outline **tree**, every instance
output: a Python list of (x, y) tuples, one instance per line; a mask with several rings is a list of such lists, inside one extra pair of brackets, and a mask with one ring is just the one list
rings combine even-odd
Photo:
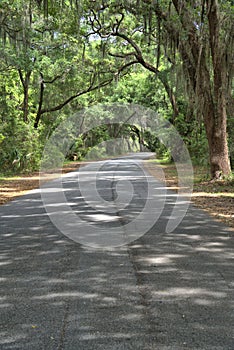
[[(168, 73), (171, 65), (169, 61), (165, 63), (167, 64), (159, 69), (161, 53), (159, 49), (155, 61), (155, 56), (150, 47), (150, 36), (153, 34), (150, 27), (149, 33), (144, 32), (148, 30), (145, 26), (147, 26), (146, 21), (146, 13), (143, 14), (143, 24), (139, 24), (139, 19), (132, 7), (127, 4), (124, 5), (122, 2), (114, 1), (109, 4), (103, 1), (99, 7), (96, 1), (93, 8), (88, 8), (87, 11), (88, 21), (91, 28), (89, 36), (98, 35), (101, 39), (101, 46), (103, 50), (103, 55), (108, 55), (120, 59), (125, 60), (129, 66), (139, 64), (154, 74), (162, 83), (172, 106), (174, 118), (178, 116), (179, 112), (174, 91), (168, 80)], [(151, 24), (152, 15), (149, 19), (151, 28), (152, 22)], [(158, 48), (160, 48), (160, 37), (159, 39)]]
[[(65, 1), (58, 2), (54, 0), (14, 0), (0, 2), (0, 63), (1, 117), (4, 123), (16, 119), (15, 125), (21, 125), (21, 121), (29, 126), (31, 136), (31, 125), (37, 129), (42, 142), (61, 120), (78, 108), (98, 102), (121, 101), (120, 95), (128, 102), (140, 103), (162, 112), (192, 145), (195, 125), (199, 130), (203, 124), (199, 121), (203, 118), (208, 143), (212, 178), (218, 178), (229, 173), (230, 169), (228, 154), (226, 126), (227, 122), (227, 112), (229, 107), (229, 135), (233, 128), (230, 109), (231, 103), (231, 82), (233, 75), (233, 64), (231, 57), (233, 46), (233, 6), (231, 1), (205, 0), (190, 1), (180, 0), (126, 0)], [(145, 80), (141, 69), (145, 69), (152, 75)], [(201, 143), (199, 137), (205, 133), (200, 131), (196, 133), (197, 143)], [(134, 72), (128, 80), (122, 77), (129, 71)], [(171, 106), (165, 114), (169, 100)], [(160, 94), (154, 93), (160, 86)], [(111, 86), (108, 91), (103, 88)], [(162, 86), (165, 92), (161, 92)]]
[[(112, 56), (127, 60), (131, 57), (135, 57), (136, 61), (153, 73), (162, 81), (172, 104), (175, 114), (178, 109), (173, 87), (169, 83), (167, 77), (159, 68), (159, 63), (162, 58), (161, 51), (164, 47), (167, 67), (168, 61), (175, 65), (178, 61), (182, 63), (183, 71), (187, 84), (187, 92), (192, 104), (193, 111), (202, 115), (204, 122), (209, 148), (210, 169), (212, 178), (216, 179), (223, 175), (228, 175), (230, 171), (227, 138), (227, 105), (230, 94), (230, 86), (233, 75), (233, 64), (231, 60), (231, 55), (233, 47), (233, 6), (230, 1), (207, 0), (193, 1), (178, 0), (162, 1), (141, 0), (143, 1), (95, 1), (89, 13), (89, 20), (93, 33), (97, 34), (104, 40), (108, 40), (109, 46), (114, 46), (114, 53), (110, 50)], [(151, 53), (156, 50), (156, 59)]]
[[(71, 2), (64, 2), (63, 8), (54, 2), (45, 2), (42, 8), (42, 2), (16, 0), (11, 3), (4, 2), (0, 14), (0, 19), (2, 23), (1, 38), (1, 58), (2, 64), (9, 68), (17, 71), (21, 85), (23, 94), (21, 107), (23, 119), (25, 123), (31, 122), (34, 117), (34, 127), (37, 128), (42, 116), (62, 109), (80, 96), (105, 86), (112, 82), (113, 74), (106, 70), (106, 74), (100, 80), (97, 72), (97, 68), (91, 56), (86, 53), (85, 58), (83, 48), (84, 44), (82, 40), (77, 25), (80, 19), (77, 13), (77, 6)], [(70, 19), (69, 26), (67, 22), (68, 15)]]
[(189, 5), (184, 1), (173, 0), (172, 2), (175, 15), (177, 20), (176, 25), (169, 12), (165, 13), (155, 2), (154, 6), (154, 10), (164, 23), (164, 28), (170, 36), (173, 41), (178, 43), (178, 48), (183, 64), (185, 76), (188, 78), (188, 87), (195, 97), (196, 106), (203, 117), (209, 146), (209, 150), (211, 173), (212, 178), (218, 178), (222, 175), (228, 175), (230, 172), (230, 166), (227, 141), (227, 106), (233, 69), (231, 61), (231, 54), (233, 46), (233, 16), (229, 15), (231, 9), (233, 14), (233, 9), (228, 1), (224, 6), (222, 1), (213, 0), (199, 1), (191, 1)]

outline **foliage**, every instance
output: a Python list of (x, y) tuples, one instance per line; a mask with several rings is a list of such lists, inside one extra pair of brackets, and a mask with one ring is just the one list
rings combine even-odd
[[(99, 104), (124, 103), (135, 103), (152, 109), (175, 126), (187, 145), (195, 162), (204, 164), (210, 162), (213, 177), (222, 172), (228, 174), (226, 121), (228, 125), (228, 140), (231, 160), (234, 156), (233, 121), (231, 117), (233, 64), (231, 59), (233, 46), (233, 21), (234, 9), (231, 1), (208, 0), (204, 1), (166, 0), (161, 1), (135, 0), (122, 1), (116, 0), (77, 1), (31, 0), (1, 1), (0, 8), (0, 161), (3, 170), (12, 170), (34, 169), (38, 166), (40, 155), (47, 139), (62, 121), (84, 107), (99, 105), (93, 109), (90, 116), (95, 122), (98, 117), (101, 126), (86, 132), (81, 136), (72, 137), (73, 143), (66, 157), (81, 159), (97, 144), (107, 144), (95, 152), (112, 153), (110, 140), (118, 136), (127, 142), (131, 142), (165, 154), (166, 150), (158, 141), (153, 133), (128, 124), (119, 131), (117, 125), (111, 125), (111, 116), (101, 109)], [(218, 148), (222, 161), (215, 153)]]
[[(173, 108), (173, 122), (180, 114), (177, 89), (180, 95), (183, 88), (187, 96), (190, 115), (203, 118), (208, 143), (209, 159), (212, 177), (217, 178), (222, 174), (228, 174), (230, 170), (227, 141), (226, 124), (227, 120), (226, 115), (233, 74), (233, 65), (231, 60), (233, 45), (233, 7), (230, 1), (224, 2), (216, 0), (189, 2), (182, 0), (154, 2), (144, 0), (136, 2), (137, 14), (132, 1), (122, 2), (116, 1), (106, 2), (96, 1), (91, 7), (88, 18), (92, 33), (98, 36), (108, 44), (110, 56), (126, 61), (129, 65), (139, 63), (146, 69), (154, 73), (163, 85)], [(179, 79), (173, 77), (173, 73), (177, 75)], [(165, 53), (163, 58), (162, 49)], [(171, 86), (174, 82), (175, 88)]]
[(8, 121), (2, 123), (0, 127), (0, 166), (2, 171), (9, 172), (19, 172), (26, 169), (29, 171), (32, 171), (38, 169), (41, 153), (41, 149), (39, 141), (39, 136), (37, 131), (31, 126), (21, 121), (16, 118), (9, 117)]

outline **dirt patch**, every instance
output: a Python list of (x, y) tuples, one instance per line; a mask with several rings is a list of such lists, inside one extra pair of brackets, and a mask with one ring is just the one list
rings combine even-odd
[[(196, 183), (194, 185), (192, 197), (192, 202), (197, 206), (205, 210), (212, 216), (219, 221), (223, 222), (233, 228), (234, 228), (234, 183), (226, 181), (218, 181), (214, 182), (208, 181), (200, 181), (196, 180), (197, 177), (202, 176), (201, 170), (195, 167), (194, 169)], [(167, 186), (176, 191), (178, 191), (178, 179), (175, 165), (162, 165), (158, 166), (153, 162), (146, 162), (145, 165), (150, 174), (160, 180), (164, 181)], [(164, 177), (162, 176), (162, 172), (158, 169), (163, 168)]]
[[(3, 179), (0, 179), (0, 204), (3, 204), (17, 197), (26, 193), (30, 190), (34, 189), (39, 188), (41, 178), (39, 172), (34, 173), (22, 175), (19, 177), (13, 176), (15, 177), (7, 177)], [(65, 164), (62, 170), (62, 173), (67, 173), (74, 170), (79, 168), (82, 165), (87, 164), (83, 162), (72, 162), (74, 163)], [(57, 177), (56, 174), (60, 175), (58, 170), (53, 173), (43, 174), (43, 181), (48, 181), (53, 179)]]

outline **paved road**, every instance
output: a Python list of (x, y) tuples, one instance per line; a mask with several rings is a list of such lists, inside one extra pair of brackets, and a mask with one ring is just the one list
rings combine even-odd
[[(164, 233), (175, 199), (173, 192), (167, 190), (165, 207), (155, 225), (145, 234), (136, 240), (118, 248), (99, 249), (79, 244), (60, 232), (51, 222), (38, 191), (34, 191), (0, 208), (1, 219), (0, 238), (0, 349), (47, 350), (53, 349), (60, 350), (104, 350), (159, 349), (164, 350), (199, 349), (234, 350), (234, 294), (234, 252), (233, 231), (221, 224), (214, 221), (202, 211), (190, 206), (187, 215), (173, 233)], [(154, 186), (158, 193), (163, 193), (163, 185), (149, 176), (146, 182), (139, 167), (135, 166), (136, 160), (146, 156), (136, 155), (133, 162), (130, 158), (125, 162), (121, 159), (106, 163), (101, 177), (97, 178), (98, 193), (103, 199), (103, 212), (99, 206), (95, 208), (84, 202), (82, 192), (77, 181), (77, 172), (64, 178), (63, 183), (64, 192), (70, 207), (97, 231), (97, 238), (100, 227), (105, 228), (105, 232), (117, 232), (141, 212), (146, 204), (148, 186)], [(118, 204), (117, 195), (113, 189), (113, 174), (124, 176), (126, 181), (135, 182), (133, 186), (128, 185), (134, 193), (130, 204), (121, 210), (113, 208), (113, 200)], [(62, 218), (66, 217), (63, 203), (57, 203), (57, 207), (52, 203), (48, 207), (53, 220), (53, 212), (60, 212)], [(55, 193), (57, 184), (55, 180), (45, 187), (48, 191), (50, 187)], [(103, 214), (105, 201), (110, 202), (110, 208), (107, 214)], [(126, 187), (120, 188), (120, 199), (125, 200)], [(93, 168), (87, 167), (87, 179)], [(135, 165), (134, 176), (131, 172)]]

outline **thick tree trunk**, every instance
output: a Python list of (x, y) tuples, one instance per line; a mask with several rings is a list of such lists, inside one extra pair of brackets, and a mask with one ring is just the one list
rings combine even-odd
[[(215, 113), (215, 109), (210, 106), (209, 110), (209, 114), (204, 118), (209, 147), (209, 153), (210, 167), (211, 179), (220, 179), (224, 175), (229, 175), (231, 171), (229, 156), (228, 151), (227, 135), (226, 126), (226, 116), (225, 111), (220, 110)], [(221, 113), (221, 115), (217, 115), (217, 113)]]
[(227, 72), (226, 53), (220, 38), (220, 31), (222, 20), (219, 11), (219, 4), (217, 0), (207, 0), (207, 14), (209, 29), (209, 36), (211, 53), (213, 68), (213, 108), (210, 108), (210, 125), (207, 129), (207, 132), (209, 147), (211, 177), (215, 179), (219, 178), (223, 175), (229, 175), (231, 171), (230, 162), (228, 151), (227, 132), (227, 115), (226, 111), (227, 105)]
[[(184, 1), (182, 15), (178, 0), (173, 0), (174, 5), (181, 19), (182, 26), (187, 30), (185, 32), (189, 33), (187, 41), (180, 44), (180, 52), (189, 77), (192, 89), (198, 101), (200, 110), (203, 115), (206, 132), (208, 141), (209, 151), (210, 171), (212, 179), (218, 179), (225, 175), (229, 175), (231, 171), (230, 162), (228, 153), (227, 130), (227, 117), (226, 113), (227, 103), (226, 97), (227, 83), (227, 77), (226, 54), (220, 39), (220, 32), (221, 18), (219, 12), (219, 8), (217, 0), (207, 0), (206, 4), (207, 8), (207, 16), (209, 29), (208, 34), (210, 50), (208, 52), (205, 48), (204, 41), (201, 40), (192, 20), (189, 15)], [(209, 58), (211, 58), (212, 65), (208, 66)]]

